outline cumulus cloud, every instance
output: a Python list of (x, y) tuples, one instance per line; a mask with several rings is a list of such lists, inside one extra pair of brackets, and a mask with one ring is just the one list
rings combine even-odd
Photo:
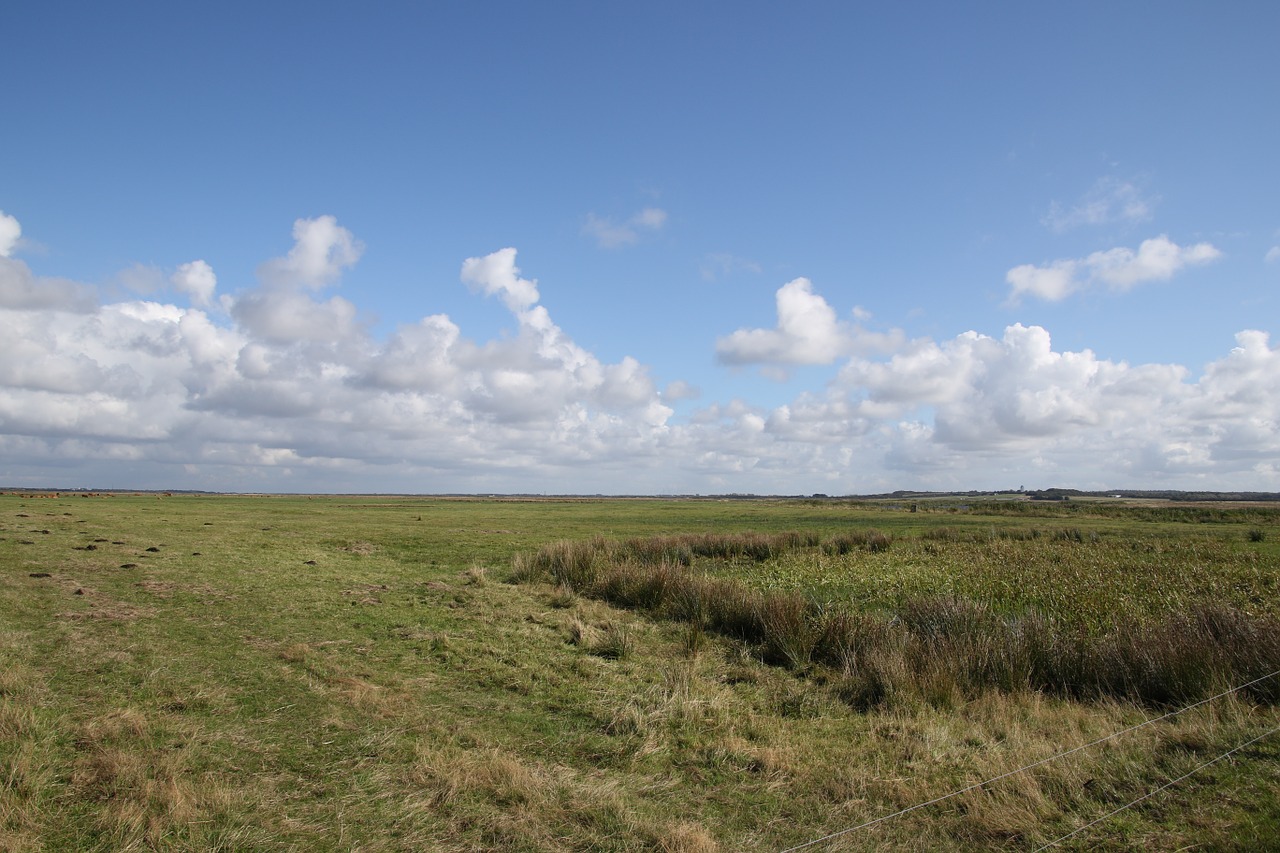
[(1124, 248), (1116, 248), (1103, 252), (1095, 252), (1085, 259), (1085, 266), (1100, 280), (1116, 289), (1125, 290), (1139, 283), (1158, 280), (1167, 280), (1186, 266), (1204, 264), (1221, 257), (1221, 252), (1209, 243), (1200, 243), (1182, 248), (1162, 235), (1155, 238), (1142, 241), (1137, 252)]
[(463, 262), (461, 274), (462, 281), (474, 290), (500, 297), (509, 309), (515, 312), (523, 311), (536, 303), (540, 299), (536, 281), (521, 278), (519, 268), (515, 266), (516, 248), (505, 248), (486, 256), (468, 258)]
[(0, 258), (10, 257), (21, 236), (21, 229), (19, 221), (14, 217), (0, 211)]
[(1008, 271), (1006, 281), (1011, 287), (1009, 301), (1015, 303), (1025, 294), (1049, 301), (1058, 301), (1100, 283), (1121, 292), (1146, 282), (1168, 280), (1187, 266), (1201, 265), (1217, 259), (1223, 254), (1210, 243), (1204, 242), (1181, 247), (1163, 235), (1142, 241), (1137, 251), (1124, 247), (1095, 252), (1080, 260), (1069, 259), (1057, 260), (1042, 266), (1021, 265)]
[(795, 459), (803, 452), (783, 448), (796, 441), (831, 464), (836, 447), (853, 448), (861, 465), (877, 468), (896, 488), (921, 478), (933, 488), (958, 487), (1005, 472), (1011, 483), (1027, 480), (1076, 483), (1098, 488), (1127, 483), (1177, 482), (1184, 488), (1211, 477), (1205, 488), (1221, 488), (1221, 482), (1251, 483), (1251, 488), (1264, 488), (1280, 451), (1280, 352), (1261, 331), (1241, 332), (1230, 355), (1207, 366), (1198, 381), (1182, 365), (1133, 365), (1101, 359), (1090, 351), (1055, 352), (1047, 331), (1041, 327), (1012, 325), (997, 339), (971, 331), (941, 343), (920, 339), (886, 361), (852, 358), (823, 395), (806, 394), (769, 414), (766, 433), (777, 442), (776, 449)]
[(165, 286), (165, 274), (158, 266), (135, 263), (117, 273), (114, 278), (116, 283), (132, 293), (145, 296), (153, 294)]
[(609, 249), (619, 248), (637, 243), (644, 232), (653, 232), (662, 229), (666, 222), (668, 215), (663, 209), (650, 207), (643, 209), (625, 221), (619, 222), (607, 217), (600, 217), (593, 213), (588, 214), (582, 229), (583, 233), (593, 238), (599, 247)]
[(717, 340), (716, 351), (719, 362), (730, 365), (761, 364), (775, 366), (830, 364), (839, 358), (854, 352), (892, 349), (901, 342), (900, 332), (870, 333), (855, 325), (838, 319), (836, 312), (823, 297), (815, 292), (809, 279), (801, 277), (786, 283), (776, 293), (777, 327), (772, 329), (740, 329)]
[[(551, 477), (564, 466), (590, 464), (600, 471), (615, 461), (653, 458), (671, 414), (644, 365), (630, 356), (610, 365), (582, 348), (537, 303), (537, 287), (519, 276), (514, 250), (502, 250), (464, 264), (464, 283), (502, 298), (519, 323), (516, 335), (482, 343), (470, 341), (448, 317), (434, 314), (400, 327), (382, 342), (355, 323), (356, 307), (339, 296), (317, 302), (300, 282), (287, 287), (272, 280), (236, 298), (226, 326), (215, 323), (201, 310), (141, 301), (113, 303), (79, 315), (0, 306), (0, 331), (17, 342), (0, 353), (0, 458), (8, 463), (20, 447), (30, 465), (79, 455), (89, 462), (79, 470), (109, 470), (111, 460), (128, 460), (132, 477), (147, 466), (175, 477), (198, 472), (207, 484), (229, 474), (252, 480), (257, 470), (316, 478), (310, 488), (333, 488), (337, 472), (376, 469), (397, 478), (417, 471), (420, 490), (432, 490), (433, 476), (453, 470), (481, 489), (487, 477)], [(185, 286), (211, 284), (200, 264), (183, 268)]]
[(338, 295), (319, 302), (304, 293), (263, 290), (244, 295), (235, 301), (232, 308), (232, 315), (253, 336), (267, 341), (284, 344), (305, 341), (321, 343), (334, 343), (351, 340), (360, 330), (357, 320), (357, 310), (354, 304)]
[(34, 275), (26, 264), (16, 259), (0, 257), (0, 307), (21, 310), (46, 310), (79, 313), (91, 311), (96, 306), (97, 298), (94, 288), (65, 279), (39, 276)]
[(1264, 260), (1268, 263), (1273, 263), (1280, 262), (1280, 246), (1271, 247), (1266, 254)]
[(285, 257), (272, 259), (262, 264), (257, 273), (261, 280), (271, 286), (301, 286), (316, 289), (330, 285), (339, 278), (343, 270), (355, 264), (363, 253), (364, 247), (347, 229), (338, 225), (335, 216), (326, 215), (313, 219), (297, 219), (292, 230), (296, 244)]
[(1050, 301), (1060, 301), (1085, 286), (1076, 278), (1080, 263), (1073, 260), (1058, 260), (1041, 267), (1028, 264), (1013, 268), (1006, 274), (1006, 280), (1012, 289), (1010, 298), (1015, 301), (1024, 294)]
[[(337, 283), (343, 271), (356, 263), (364, 246), (331, 215), (295, 220), (293, 231), (294, 244), (286, 256), (271, 259), (260, 265), (257, 272), (262, 286), (228, 300), (231, 315), (252, 337), (278, 344), (304, 343), (329, 346), (358, 345), (362, 330), (356, 306), (340, 295), (321, 300), (311, 295), (312, 291)], [(206, 296), (211, 300), (216, 282), (211, 268), (201, 260), (184, 265), (173, 278), (174, 284), (197, 299)]]
[(526, 491), (845, 493), (912, 488), (986, 488), (1027, 482), (1062, 485), (1272, 488), (1280, 457), (1280, 351), (1263, 331), (1241, 331), (1230, 350), (1195, 375), (1185, 365), (1127, 363), (1054, 348), (1048, 329), (1014, 324), (995, 337), (974, 331), (943, 339), (901, 342), (883, 356), (851, 344), (856, 332), (801, 278), (779, 289), (777, 328), (729, 336), (728, 350), (757, 359), (845, 359), (833, 381), (776, 405), (713, 399), (677, 420), (670, 405), (697, 395), (688, 383), (669, 377), (661, 391), (644, 362), (634, 356), (607, 363), (583, 347), (539, 303), (536, 282), (522, 277), (512, 248), (464, 261), (460, 283), (501, 300), (515, 319), (515, 332), (479, 342), (444, 313), (405, 323), (380, 340), (357, 321), (357, 306), (339, 296), (317, 301), (306, 282), (268, 282), (235, 298), (230, 312), (212, 316), (196, 306), (204, 273), (195, 261), (184, 270), (194, 303), (187, 307), (149, 299), (83, 303), (77, 312), (14, 259), (0, 259), (0, 273), (23, 276), (25, 290), (0, 289), (0, 468), (10, 483), (52, 484), (71, 471), (83, 486), (344, 491)]
[(1157, 198), (1146, 196), (1133, 183), (1110, 177), (1105, 177), (1098, 180), (1089, 191), (1073, 205), (1065, 207), (1055, 201), (1041, 222), (1055, 232), (1061, 233), (1082, 226), (1095, 226), (1116, 223), (1136, 223), (1150, 219)]
[(194, 304), (203, 308), (209, 307), (212, 303), (217, 284), (216, 276), (210, 265), (203, 260), (196, 260), (179, 266), (170, 279), (177, 290), (189, 296)]
[(91, 287), (65, 279), (35, 275), (25, 263), (10, 256), (21, 237), (22, 229), (17, 219), (0, 211), (0, 309), (10, 309), (22, 311), (52, 311), (78, 313), (91, 312), (97, 304), (97, 292)]

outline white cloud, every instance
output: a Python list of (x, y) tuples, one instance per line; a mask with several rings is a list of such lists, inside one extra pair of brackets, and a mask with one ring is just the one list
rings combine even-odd
[(632, 218), (631, 222), (635, 227), (653, 230), (661, 229), (664, 225), (667, 219), (668, 214), (664, 210), (657, 208), (644, 208)]
[[(278, 344), (303, 343), (338, 345), (355, 343), (361, 335), (356, 306), (339, 295), (320, 302), (306, 292), (336, 283), (344, 269), (354, 265), (363, 251), (363, 245), (331, 215), (312, 219), (297, 219), (293, 228), (294, 245), (285, 257), (272, 259), (259, 266), (258, 274), (264, 286), (237, 296), (229, 302), (230, 313), (251, 336)], [(216, 285), (211, 268), (201, 262), (193, 262), (180, 269), (181, 285), (212, 296), (212, 286)]]
[(1116, 289), (1125, 290), (1137, 284), (1149, 281), (1167, 280), (1186, 266), (1203, 264), (1221, 258), (1221, 252), (1209, 243), (1200, 243), (1182, 248), (1171, 241), (1163, 234), (1155, 238), (1144, 240), (1136, 253), (1126, 248), (1116, 248), (1103, 252), (1094, 252), (1083, 263), (1097, 278)]
[(662, 393), (663, 399), (669, 401), (693, 400), (698, 398), (702, 395), (700, 389), (683, 380), (674, 380), (668, 384)]
[(91, 311), (98, 300), (93, 288), (66, 279), (35, 276), (26, 264), (9, 256), (21, 239), (21, 226), (17, 219), (0, 211), (0, 309), (65, 311), (75, 313)]
[(461, 278), (470, 288), (491, 295), (498, 295), (510, 310), (517, 312), (529, 308), (539, 300), (536, 280), (527, 280), (519, 277), (520, 269), (515, 266), (516, 248), (505, 248), (480, 258), (474, 257), (466, 259), (462, 266)]
[(17, 218), (0, 211), (0, 258), (9, 258), (17, 245), (21, 236), (21, 227)]
[[(997, 460), (1012, 471), (1036, 469), (1066, 482), (1106, 484), (1162, 482), (1175, 477), (1185, 488), (1192, 477), (1217, 477), (1207, 488), (1219, 488), (1225, 480), (1244, 478), (1255, 488), (1265, 488), (1262, 471), (1280, 455), (1280, 352), (1270, 346), (1266, 333), (1241, 332), (1230, 355), (1209, 365), (1199, 381), (1188, 381), (1189, 371), (1180, 365), (1132, 365), (1097, 358), (1091, 351), (1055, 352), (1044, 328), (1014, 325), (998, 340), (971, 331), (941, 344), (923, 340), (886, 362), (850, 361), (825, 404), (833, 421), (852, 423), (851, 413), (871, 417), (886, 425), (901, 418), (887, 433), (891, 446), (884, 460), (907, 472), (934, 472), (940, 467), (974, 471), (983, 460)], [(924, 412), (931, 425), (912, 415)]]
[(1076, 279), (1076, 273), (1080, 263), (1072, 260), (1059, 260), (1042, 267), (1026, 264), (1010, 269), (1005, 279), (1012, 287), (1010, 299), (1015, 301), (1025, 293), (1049, 301), (1059, 301), (1083, 287), (1083, 283)]
[(608, 217), (600, 217), (593, 213), (588, 214), (582, 229), (583, 233), (593, 238), (599, 247), (608, 249), (619, 248), (637, 243), (644, 232), (658, 231), (664, 227), (668, 214), (663, 209), (650, 207), (643, 209), (625, 221), (619, 223)]
[(1135, 223), (1149, 220), (1158, 198), (1144, 196), (1133, 183), (1110, 177), (1105, 177), (1098, 180), (1094, 185), (1077, 203), (1065, 209), (1057, 202), (1052, 203), (1049, 211), (1042, 220), (1044, 225), (1059, 233), (1083, 226), (1105, 225), (1119, 222), (1126, 223)]
[(145, 296), (150, 295), (163, 288), (165, 283), (165, 277), (163, 271), (157, 266), (135, 263), (115, 275), (115, 281), (125, 289), (133, 293)]
[(1280, 246), (1271, 247), (1266, 254), (1264, 260), (1268, 263), (1280, 262)]
[(321, 343), (337, 343), (350, 340), (359, 333), (356, 305), (338, 295), (324, 301), (316, 301), (304, 293), (281, 291), (261, 290), (239, 297), (233, 304), (232, 315), (253, 337), (284, 344), (305, 341)]
[(98, 299), (92, 287), (65, 279), (35, 276), (26, 264), (19, 260), (0, 257), (0, 308), (24, 310), (48, 310), (78, 313), (92, 311)]
[[(697, 393), (677, 378), (660, 391), (644, 362), (630, 357), (608, 364), (577, 343), (539, 303), (536, 283), (522, 278), (511, 249), (467, 261), (461, 277), (470, 288), (501, 298), (518, 324), (511, 335), (478, 342), (442, 313), (403, 324), (382, 341), (357, 322), (358, 308), (341, 297), (316, 302), (302, 284), (264, 286), (240, 295), (227, 315), (145, 299), (83, 305), (79, 314), (50, 298), (0, 301), (0, 469), (10, 483), (324, 491), (526, 491), (844, 493), (913, 488), (987, 488), (1017, 484), (1237, 488), (1273, 488), (1280, 451), (1280, 351), (1263, 331), (1241, 331), (1232, 349), (1196, 377), (1183, 365), (1133, 365), (1055, 348), (1045, 328), (1012, 324), (998, 338), (971, 331), (943, 340), (916, 339), (880, 356), (855, 347), (857, 335), (803, 279), (779, 289), (777, 329), (743, 330), (737, 355), (763, 359), (847, 359), (828, 387), (799, 394), (781, 406), (717, 399), (679, 420), (670, 406)], [(0, 271), (17, 269), (37, 294), (47, 284), (13, 259), (0, 259)], [(1160, 266), (1138, 250), (1125, 263)]]
[(271, 259), (260, 266), (258, 273), (263, 282), (271, 286), (321, 288), (336, 281), (344, 269), (354, 265), (362, 254), (365, 247), (348, 230), (338, 225), (334, 216), (326, 215), (313, 219), (297, 219), (292, 230), (295, 244), (286, 257)]
[(797, 278), (783, 285), (776, 294), (778, 324), (776, 329), (741, 329), (717, 341), (716, 349), (718, 358), (726, 364), (774, 363), (793, 364), (828, 364), (840, 356), (848, 346), (849, 332), (838, 323), (835, 312), (823, 297), (813, 292), (812, 284), (807, 278)]
[(1221, 257), (1221, 250), (1206, 242), (1183, 247), (1161, 235), (1142, 242), (1137, 251), (1124, 247), (1095, 252), (1080, 260), (1056, 260), (1044, 266), (1023, 265), (1010, 269), (1005, 280), (1011, 287), (1009, 301), (1014, 304), (1025, 294), (1051, 301), (1059, 301), (1074, 293), (1087, 289), (1097, 283), (1105, 284), (1114, 290), (1127, 290), (1138, 284), (1169, 279), (1186, 267), (1208, 263)]
[(391, 337), (386, 346), (370, 363), (365, 374), (366, 379), (378, 387), (399, 391), (416, 391), (432, 393), (456, 393), (460, 367), (457, 361), (460, 342), (460, 328), (445, 315), (431, 315), (414, 324), (400, 327)]
[(722, 363), (732, 365), (759, 364), (776, 366), (828, 364), (852, 352), (887, 351), (901, 344), (901, 332), (870, 333), (855, 325), (839, 320), (835, 311), (822, 296), (814, 292), (811, 281), (802, 277), (786, 283), (776, 293), (777, 327), (773, 329), (740, 329), (716, 341), (717, 358)]
[(200, 307), (210, 307), (217, 284), (216, 276), (210, 265), (203, 260), (196, 260), (180, 265), (170, 279), (178, 291), (189, 296), (194, 304)]

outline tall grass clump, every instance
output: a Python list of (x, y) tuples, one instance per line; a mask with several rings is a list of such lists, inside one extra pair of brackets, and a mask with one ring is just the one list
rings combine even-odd
[(891, 535), (875, 529), (858, 530), (841, 532), (828, 537), (822, 542), (822, 547), (825, 553), (839, 556), (860, 550), (876, 553), (888, 550), (893, 540)]
[(810, 665), (816, 647), (823, 632), (820, 623), (820, 611), (806, 598), (796, 593), (776, 593), (760, 598), (756, 617), (763, 656), (766, 661), (784, 665), (790, 669), (803, 671)]
[(594, 595), (616, 606), (648, 610), (656, 610), (661, 608), (676, 588), (689, 582), (687, 569), (677, 563), (661, 562), (651, 565), (627, 560), (608, 565), (597, 574), (591, 589)]
[(667, 588), (668, 594), (657, 610), (666, 617), (696, 625), (734, 639), (757, 643), (763, 635), (759, 621), (763, 598), (763, 594), (746, 586), (727, 579), (687, 574)]
[(768, 534), (752, 532), (727, 534), (695, 534), (687, 537), (689, 547), (696, 556), (729, 560), (747, 558), (760, 562), (778, 557), (810, 541), (807, 535), (794, 532)]
[(935, 690), (954, 691), (969, 698), (989, 689), (1011, 692), (1021, 691), (1043, 682), (1042, 669), (1051, 663), (1055, 640), (1050, 623), (1038, 614), (1029, 613), (1012, 616), (999, 614), (983, 603), (952, 597), (929, 597), (908, 600), (897, 614), (906, 634), (903, 650), (906, 665), (917, 681)]
[(532, 556), (519, 556), (513, 562), (512, 578), (527, 581), (548, 577), (555, 583), (579, 591), (589, 588), (596, 580), (601, 569), (612, 558), (617, 546), (602, 536), (583, 541), (561, 540), (544, 545)]
[(627, 558), (645, 565), (673, 564), (687, 567), (693, 563), (693, 551), (685, 536), (654, 536), (652, 537), (634, 537), (627, 540), (621, 545), (621, 553)]
[(1280, 700), (1280, 676), (1264, 678), (1280, 669), (1280, 621), (1273, 618), (1257, 618), (1223, 605), (1204, 604), (1187, 613), (1177, 613), (1158, 620), (1125, 623), (1094, 643), (1079, 643), (1059, 675), (1061, 691), (1081, 696), (1122, 696), (1153, 704), (1183, 703), (1257, 680), (1243, 692), (1259, 701), (1274, 704)]

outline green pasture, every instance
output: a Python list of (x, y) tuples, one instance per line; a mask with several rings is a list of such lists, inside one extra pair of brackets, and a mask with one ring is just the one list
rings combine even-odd
[[(881, 817), (1177, 710), (1118, 701), (1079, 702), (1029, 691), (985, 694), (958, 702), (902, 702), (852, 708), (822, 671), (799, 672), (767, 663), (751, 645), (543, 582), (512, 582), (514, 564), (552, 543), (708, 534), (809, 532), (820, 540), (868, 528), (885, 533), (889, 547), (835, 553), (815, 546), (764, 559), (706, 559), (692, 567), (704, 574), (889, 616), (906, 601), (931, 596), (979, 601), (1001, 613), (1041, 612), (1101, 631), (1122, 611), (1158, 618), (1209, 602), (1264, 621), (1280, 616), (1280, 510), (1261, 505), (1172, 506), (1150, 502), (736, 500), (488, 499), (370, 496), (57, 495), (0, 494), (0, 850), (443, 850), (780, 850)], [(1278, 708), (1234, 694), (997, 783), (807, 849), (1029, 850), (1053, 840), (1280, 725)], [(1280, 843), (1280, 736), (1272, 734), (1066, 842), (1061, 849), (1276, 849)]]

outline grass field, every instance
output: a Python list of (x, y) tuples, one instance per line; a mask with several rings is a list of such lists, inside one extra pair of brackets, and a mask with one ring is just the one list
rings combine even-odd
[[(1280, 510), (1256, 506), (1184, 506), (1100, 501), (882, 504), (793, 500), (482, 500), (390, 497), (152, 495), (0, 497), (0, 851), (125, 850), (781, 850), (897, 812), (1065, 752), (1071, 754), (805, 850), (1035, 850), (1280, 726), (1275, 679), (1217, 698), (1280, 660)], [(1280, 849), (1280, 734), (1270, 734), (1069, 839), (1056, 850)]]

